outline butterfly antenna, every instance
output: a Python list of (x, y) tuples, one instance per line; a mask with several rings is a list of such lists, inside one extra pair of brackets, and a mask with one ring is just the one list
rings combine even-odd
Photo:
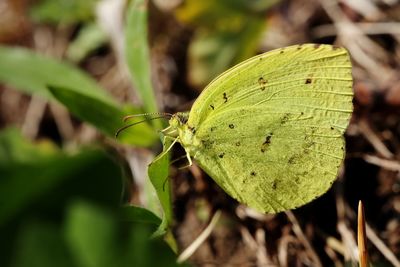
[(144, 116), (145, 117), (154, 115), (158, 115), (160, 116), (156, 118), (167, 118), (167, 117), (171, 118), (173, 115), (174, 114), (163, 112), (154, 112), (150, 113), (146, 113), (138, 114), (128, 115), (123, 118), (123, 120), (124, 122), (132, 118), (140, 117)]
[(116, 133), (115, 134), (116, 139), (120, 133), (126, 129), (138, 124), (148, 121), (155, 120), (155, 119), (166, 118), (163, 116), (158, 116), (160, 117), (156, 117), (143, 120), (130, 124), (124, 126), (118, 129)]

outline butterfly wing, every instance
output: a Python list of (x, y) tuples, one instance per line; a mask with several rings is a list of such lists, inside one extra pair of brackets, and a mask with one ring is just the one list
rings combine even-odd
[(252, 58), (232, 68), (218, 77), (204, 90), (191, 109), (188, 121), (189, 128), (196, 129), (196, 138), (201, 141), (193, 156), (201, 167), (231, 196), (253, 208), (265, 212), (276, 212), (297, 207), (305, 204), (327, 191), (335, 179), (344, 155), (344, 141), (342, 136), (348, 124), (352, 109), (352, 80), (350, 59), (345, 49), (324, 45), (307, 44), (275, 50)]

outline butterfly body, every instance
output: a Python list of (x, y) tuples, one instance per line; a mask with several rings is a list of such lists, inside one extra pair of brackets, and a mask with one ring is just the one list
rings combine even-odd
[(327, 191), (335, 179), (344, 156), (344, 143), (343, 134), (348, 124), (352, 109), (352, 87), (351, 64), (346, 50), (326, 45), (307, 44), (275, 50), (252, 58), (232, 68), (219, 76), (206, 87), (194, 104), (189, 113), (177, 113), (170, 120), (171, 130), (189, 155), (230, 195), (239, 201), (257, 210), (269, 213), (294, 208), (305, 204)]

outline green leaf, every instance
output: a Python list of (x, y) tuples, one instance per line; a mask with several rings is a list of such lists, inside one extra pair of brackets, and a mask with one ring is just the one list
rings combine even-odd
[(244, 20), (240, 30), (228, 31), (197, 31), (189, 47), (189, 69), (188, 73), (190, 82), (194, 85), (200, 87), (205, 85), (228, 68), (254, 55), (255, 55), (262, 34), (265, 27), (265, 22), (260, 19), (253, 18), (246, 21)]
[(189, 47), (188, 56), (189, 60), (188, 77), (191, 84), (198, 87), (202, 87), (211, 81), (215, 77), (228, 68), (252, 56), (256, 53), (263, 32), (266, 26), (265, 13), (267, 9), (277, 2), (277, 0), (257, 0), (253, 1), (237, 0), (223, 0), (219, 1), (207, 0), (202, 1), (188, 0), (175, 11), (176, 17), (182, 22), (190, 25), (195, 29), (194, 36)]
[[(114, 198), (115, 203), (119, 201), (121, 189), (121, 174), (119, 168), (102, 151), (94, 150), (85, 151), (71, 155), (59, 152), (44, 152), (41, 144), (35, 145), (33, 144), (29, 145), (16, 133), (14, 137), (10, 133), (0, 134), (0, 153), (6, 161), (0, 163), (0, 227), (25, 211), (38, 200), (49, 196), (60, 198), (63, 194), (67, 194), (71, 198), (72, 194), (67, 192), (72, 188), (86, 192), (91, 192), (102, 188), (109, 193), (95, 196), (106, 199), (110, 197)], [(60, 201), (52, 202), (45, 202), (49, 205), (60, 205)], [(95, 181), (97, 187), (92, 187)], [(54, 195), (57, 190), (61, 191)]]
[(148, 210), (140, 207), (134, 206), (125, 206), (121, 208), (120, 212), (120, 216), (122, 221), (131, 222), (141, 223), (153, 225), (159, 226), (161, 222), (161, 219), (155, 215), (155, 214)]
[[(14, 129), (0, 132), (0, 168), (0, 250), (3, 254), (0, 258), (0, 266), (23, 267), (27, 266), (32, 267), (69, 266), (74, 267), (139, 266), (143, 267), (162, 266), (181, 266), (176, 263), (176, 256), (162, 239), (151, 239), (151, 235), (161, 220), (150, 212), (136, 207), (127, 207), (124, 212), (126, 218), (121, 222), (118, 215), (122, 189), (121, 169), (106, 154), (99, 150), (77, 151), (71, 156), (48, 145), (27, 143)], [(7, 159), (4, 165), (1, 159)]]
[(132, 266), (150, 267), (157, 266), (183, 266), (176, 263), (176, 257), (161, 239), (150, 239), (153, 226), (146, 223), (134, 223), (127, 225), (125, 220), (124, 224), (118, 223), (112, 213), (101, 210), (95, 206), (77, 202), (70, 208), (66, 225), (66, 236), (73, 255), (77, 261), (83, 267)]
[[(138, 224), (133, 227), (133, 231), (130, 232), (130, 249), (123, 251), (129, 254), (124, 254), (119, 257), (125, 260), (125, 265), (119, 264), (114, 266), (134, 266), (146, 267), (161, 266), (165, 267), (186, 266), (190, 266), (186, 264), (180, 264), (176, 263), (176, 256), (166, 244), (160, 239), (149, 239), (152, 229), (147, 225), (142, 224)], [(128, 265), (126, 263), (131, 263)]]
[(116, 234), (116, 223), (111, 216), (101, 209), (92, 205), (81, 202), (76, 203), (72, 204), (67, 212), (67, 217), (65, 229), (65, 235), (73, 256), (80, 266), (85, 267), (111, 266), (113, 262), (115, 248), (113, 248), (114, 238)]
[[(124, 125), (122, 118), (129, 113), (121, 108), (92, 78), (82, 71), (67, 63), (61, 62), (32, 52), (26, 49), (3, 47), (0, 46), (0, 81), (10, 84), (19, 89), (32, 94), (37, 94), (47, 99), (53, 99), (54, 97), (68, 108), (77, 117), (92, 124), (105, 134), (114, 138), (116, 131)], [(141, 123), (124, 131), (118, 139), (121, 142), (134, 145), (143, 146), (151, 146), (156, 141), (158, 137), (155, 131), (150, 127), (148, 123)], [(131, 108), (129, 112), (141, 113), (137, 109)]]
[(47, 99), (53, 98), (46, 86), (49, 85), (67, 88), (83, 95), (91, 96), (111, 105), (117, 106), (116, 101), (99, 86), (94, 79), (82, 71), (70, 64), (53, 59), (33, 52), (27, 49), (19, 48), (15, 48), (0, 46), (0, 81), (11, 85), (21, 90), (30, 94), (37, 94)]
[(67, 58), (74, 62), (79, 62), (84, 59), (87, 55), (96, 49), (105, 44), (108, 39), (105, 33), (97, 23), (88, 23), (80, 30), (77, 37), (70, 43), (66, 52)]
[(52, 223), (35, 220), (24, 225), (18, 235), (15, 247), (15, 254), (13, 262), (11, 262), (11, 267), (50, 267), (54, 266), (61, 267), (69, 267), (74, 266), (73, 261), (68, 252), (67, 247), (64, 242), (63, 237), (59, 228), (56, 224)]
[[(129, 4), (125, 29), (125, 51), (127, 64), (129, 68), (133, 82), (143, 102), (145, 111), (148, 112), (158, 112), (152, 84), (151, 77), (150, 55), (149, 51), (147, 27), (148, 27), (147, 18), (148, 14), (147, 9), (147, 1), (143, 0), (132, 0)], [(161, 125), (160, 121), (154, 121), (154, 125), (160, 129)]]
[(99, 0), (42, 0), (36, 5), (31, 9), (31, 15), (35, 21), (45, 23), (61, 23), (68, 24), (75, 23), (92, 20), (94, 17), (95, 6)]
[(9, 128), (0, 131), (0, 169), (11, 165), (15, 162), (23, 163), (24, 164), (28, 164), (40, 161), (49, 157), (57, 156), (61, 153), (54, 144), (47, 140), (43, 140), (35, 144), (33, 144), (23, 138), (18, 130), (14, 128)]
[[(154, 234), (154, 236), (160, 236), (166, 233), (167, 230), (172, 221), (173, 214), (171, 198), (171, 188), (169, 178), (169, 153), (162, 152), (148, 167), (148, 173), (150, 180), (153, 185), (155, 189), (161, 205), (163, 209), (163, 213), (162, 222), (157, 230)], [(166, 140), (163, 151), (165, 151), (170, 146), (172, 142), (167, 139)]]
[[(83, 95), (75, 91), (66, 88), (49, 86), (49, 89), (57, 100), (66, 106), (70, 112), (82, 120), (90, 123), (106, 134), (110, 136), (114, 137), (118, 129), (123, 126), (122, 118), (128, 114), (121, 109), (115, 107), (115, 106), (94, 97)], [(156, 132), (145, 122), (137, 124), (133, 127), (130, 127), (120, 133), (118, 139), (120, 142), (141, 146), (151, 146), (158, 138)], [(139, 113), (138, 109), (136, 112)]]

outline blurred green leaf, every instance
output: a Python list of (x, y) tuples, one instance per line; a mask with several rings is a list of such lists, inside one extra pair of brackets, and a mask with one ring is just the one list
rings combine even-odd
[(84, 72), (72, 65), (66, 62), (62, 62), (36, 53), (24, 48), (16, 48), (0, 46), (0, 81), (11, 85), (30, 94), (37, 94), (47, 99), (53, 98), (48, 90), (46, 85), (68, 88), (75, 91), (80, 94), (90, 96), (102, 101), (111, 105), (117, 106), (116, 101), (99, 86), (94, 79)]
[(259, 41), (262, 33), (265, 27), (265, 22), (256, 19), (252, 19), (243, 23), (241, 32), (232, 31), (210, 32), (200, 31), (196, 32), (193, 40), (189, 47), (189, 68), (188, 73), (190, 82), (194, 85), (199, 87), (205, 85), (224, 71), (230, 67), (252, 56), (256, 53)]
[(60, 152), (53, 143), (49, 141), (43, 140), (35, 144), (33, 144), (23, 138), (18, 130), (13, 128), (9, 128), (0, 131), (0, 169), (8, 166), (16, 162), (27, 164), (36, 162), (47, 158), (52, 156), (56, 156), (60, 154)]
[(155, 214), (148, 210), (140, 207), (132, 206), (125, 206), (121, 208), (120, 212), (120, 216), (122, 221), (149, 224), (157, 226), (159, 226), (161, 222), (161, 219), (155, 215)]
[[(24, 211), (37, 200), (49, 194), (53, 194), (61, 185), (65, 186), (64, 190), (67, 190), (66, 183), (70, 183), (79, 182), (81, 186), (85, 185), (84, 181), (88, 179), (87, 175), (96, 177), (97, 187), (109, 179), (108, 175), (113, 175), (116, 180), (112, 183), (108, 180), (107, 189), (112, 190), (117, 185), (121, 185), (121, 175), (119, 170), (111, 160), (105, 156), (103, 152), (95, 150), (82, 152), (75, 155), (70, 155), (62, 153), (43, 153), (43, 149), (41, 145), (28, 145), (20, 136), (7, 133), (1, 133), (0, 138), (0, 155), (6, 155), (6, 161), (0, 163), (0, 226), (11, 220)], [(113, 198), (118, 200), (120, 192)], [(81, 188), (83, 191), (91, 188)]]
[[(140, 266), (144, 267), (161, 266), (176, 266), (176, 256), (163, 240), (150, 238), (160, 221), (155, 215), (148, 211), (137, 208), (131, 209), (125, 213), (127, 220), (119, 221), (119, 216), (122, 187), (121, 170), (107, 154), (100, 150), (77, 151), (70, 155), (42, 143), (35, 144), (27, 142), (14, 130), (0, 131), (0, 196), (0, 266), (23, 267), (41, 267), (64, 266), (77, 267)], [(132, 221), (132, 217), (137, 217), (136, 223)]]
[(70, 43), (66, 52), (67, 58), (74, 62), (79, 62), (84, 59), (87, 55), (96, 49), (105, 44), (108, 39), (107, 36), (97, 23), (88, 23), (80, 30), (77, 37)]
[[(143, 102), (145, 111), (148, 112), (157, 112), (158, 110), (151, 80), (151, 72), (149, 47), (147, 37), (148, 39), (147, 26), (148, 28), (147, 18), (148, 14), (147, 7), (147, 1), (143, 0), (132, 0), (129, 5), (128, 10), (125, 28), (125, 51), (127, 64), (129, 68), (133, 82)], [(161, 122), (157, 120), (153, 122), (157, 128), (161, 128)]]
[(251, 1), (245, 0), (221, 0), (217, 1), (209, 0), (198, 1), (194, 0), (186, 0), (176, 10), (175, 14), (180, 21), (195, 27), (205, 27), (211, 30), (239, 29), (241, 22), (243, 16), (248, 15), (263, 17), (267, 10), (280, 1), (281, 0), (255, 0)]
[(34, 20), (38, 22), (47, 23), (61, 23), (68, 24), (75, 23), (92, 20), (94, 16), (95, 7), (98, 1), (99, 0), (42, 0), (31, 9), (31, 15)]
[(65, 228), (65, 233), (67, 242), (76, 261), (81, 267), (86, 267), (112, 266), (115, 250), (113, 247), (115, 234), (117, 225), (110, 214), (105, 213), (103, 209), (81, 202), (71, 204), (67, 213), (67, 218)]
[[(66, 106), (70, 112), (82, 120), (90, 123), (106, 134), (110, 136), (114, 137), (117, 130), (123, 126), (122, 118), (128, 114), (121, 109), (117, 108), (113, 105), (93, 97), (80, 94), (75, 91), (60, 87), (55, 87), (49, 86), (49, 89), (57, 100)], [(141, 146), (151, 146), (159, 138), (155, 130), (151, 128), (146, 122), (144, 122), (128, 128), (119, 134), (118, 140), (125, 143)]]
[[(90, 123), (95, 126), (104, 133), (114, 138), (116, 131), (124, 125), (122, 119), (127, 113), (124, 109), (120, 108), (116, 102), (89, 76), (72, 65), (39, 55), (26, 49), (22, 49), (5, 47), (0, 47), (0, 81), (10, 84), (28, 93), (37, 94), (47, 99), (53, 99), (54, 97), (63, 104), (76, 116), (82, 120)], [(158, 137), (155, 131), (150, 127), (148, 123), (144, 122), (128, 129), (121, 134), (118, 140), (124, 143), (142, 146), (151, 146), (156, 141)], [(131, 108), (130, 112), (140, 113), (138, 109)]]
[(15, 256), (13, 261), (11, 264), (12, 267), (46, 267), (50, 266), (65, 267), (69, 267), (74, 266), (73, 261), (65, 243), (60, 229), (56, 224), (52, 223), (35, 220), (24, 225), (18, 235), (15, 248)]
[(194, 37), (189, 47), (189, 73), (188, 71), (189, 80), (194, 86), (201, 87), (207, 84), (215, 77), (230, 67), (256, 54), (259, 42), (266, 26), (265, 11), (278, 1), (276, 0), (259, 0), (255, 1), (233, 0), (223, 0), (219, 1), (207, 0), (203, 1), (187, 0), (175, 13), (177, 18), (181, 21), (194, 27)]
[[(125, 256), (131, 259), (130, 261), (126, 260), (126, 262), (130, 262), (132, 264), (128, 267), (135, 266), (147, 267), (160, 266), (166, 267), (185, 266), (190, 266), (187, 264), (180, 264), (176, 263), (176, 256), (168, 246), (160, 239), (150, 239), (149, 241), (149, 236), (153, 230), (147, 225), (141, 224), (134, 225), (134, 231), (130, 231), (130, 243), (131, 249), (124, 251), (130, 254)], [(117, 265), (116, 266), (129, 266), (127, 265)]]
[(149, 267), (158, 266), (181, 266), (176, 263), (176, 257), (161, 239), (149, 239), (154, 227), (148, 224), (139, 223), (135, 223), (128, 225), (122, 225), (116, 221), (114, 216), (110, 213), (88, 204), (77, 202), (70, 209), (66, 226), (66, 233), (67, 239), (73, 254), (82, 267), (93, 267), (124, 266), (128, 267), (133, 266)]
[[(172, 221), (173, 214), (171, 198), (171, 188), (169, 178), (169, 153), (164, 153), (166, 154), (161, 154), (149, 165), (148, 169), (148, 173), (150, 180), (154, 187), (157, 193), (158, 198), (163, 209), (162, 223), (160, 225), (154, 236), (160, 236), (165, 234), (169, 226)], [(170, 146), (172, 142), (167, 138), (163, 149), (164, 152)]]

